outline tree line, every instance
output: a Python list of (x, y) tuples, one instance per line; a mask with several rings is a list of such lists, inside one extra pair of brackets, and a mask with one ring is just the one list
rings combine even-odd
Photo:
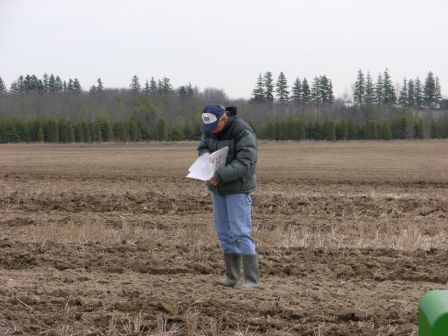
[(365, 76), (361, 69), (357, 73), (357, 78), (353, 86), (353, 96), (355, 104), (360, 105), (370, 104), (383, 105), (397, 105), (401, 107), (426, 108), (434, 109), (439, 108), (442, 99), (441, 88), (439, 78), (429, 71), (423, 83), (418, 77), (414, 79), (408, 79), (404, 78), (400, 90), (399, 88), (398, 97), (387, 68), (383, 74), (378, 74), (376, 82), (373, 82), (369, 72)]
[[(48, 118), (25, 120), (18, 118), (6, 118), (0, 119), (0, 143), (34, 142), (47, 143), (70, 143), (79, 142), (86, 143), (156, 141), (173, 141), (200, 140), (200, 123), (191, 126), (187, 122), (182, 128), (168, 127), (163, 119), (159, 119), (152, 125), (143, 123), (139, 116), (135, 115), (126, 120), (118, 120), (114, 121), (107, 118), (100, 118), (94, 121), (80, 120), (75, 122), (65, 118), (58, 119)], [(361, 140), (424, 139), (428, 138), (441, 139), (448, 138), (448, 115), (440, 122), (417, 119), (409, 114), (402, 114), (389, 121), (368, 121), (364, 124), (360, 124), (353, 120), (325, 119), (306, 120), (289, 116), (281, 120), (264, 122), (259, 129), (254, 127), (258, 139), (275, 140), (326, 140), (330, 141), (343, 140)]]
[(251, 101), (255, 103), (266, 103), (273, 104), (274, 100), (280, 104), (284, 104), (291, 103), (296, 105), (313, 103), (316, 104), (332, 104), (335, 100), (332, 82), (326, 75), (315, 77), (310, 85), (305, 77), (302, 80), (298, 77), (296, 78), (290, 91), (285, 74), (281, 71), (276, 82), (274, 83), (272, 72), (268, 71), (262, 75), (261, 72), (258, 76), (255, 87), (252, 92)]
[[(201, 112), (205, 104), (213, 102), (228, 106), (233, 105), (238, 106), (238, 114), (252, 125), (260, 139), (308, 139), (317, 140), (429, 138), (445, 137), (445, 129), (448, 107), (448, 101), (444, 99), (439, 100), (440, 85), (437, 77), (430, 73), (421, 88), (422, 95), (413, 95), (408, 83), (416, 83), (418, 78), (414, 81), (407, 80), (406, 95), (406, 104), (400, 104), (400, 95), (394, 102), (387, 99), (395, 92), (387, 70), (381, 75), (382, 83), (374, 93), (381, 94), (382, 100), (367, 100), (369, 90), (359, 90), (361, 99), (351, 106), (341, 99), (335, 99), (332, 88), (332, 81), (325, 75), (315, 77), (309, 86), (306, 78), (295, 78), (291, 92), (283, 72), (274, 83), (272, 72), (259, 74), (256, 89), (251, 99), (230, 99), (222, 89), (207, 88), (202, 91), (188, 83), (177, 87), (166, 77), (146, 80), (142, 83), (137, 75), (132, 76), (128, 88), (118, 89), (106, 88), (100, 77), (89, 90), (84, 90), (77, 79), (62, 80), (60, 76), (51, 74), (39, 78), (34, 75), (21, 75), (7, 89), (0, 77), (0, 142), (83, 142), (197, 140), (200, 135)], [(404, 132), (396, 132), (397, 120), (405, 115), (406, 124)], [(354, 87), (359, 87), (359, 79), (365, 76), (360, 70)], [(424, 103), (420, 105), (411, 103), (420, 100)], [(438, 109), (433, 106), (434, 101), (439, 102)], [(296, 131), (292, 132), (291, 125), (295, 125)]]

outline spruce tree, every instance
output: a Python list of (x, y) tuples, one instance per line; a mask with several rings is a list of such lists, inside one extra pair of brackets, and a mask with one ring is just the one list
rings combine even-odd
[(49, 90), (49, 77), (47, 73), (44, 73), (42, 83), (43, 81), (43, 86), (44, 92), (48, 92)]
[(426, 106), (430, 107), (434, 106), (435, 102), (435, 90), (436, 88), (435, 81), (433, 73), (430, 70), (425, 79), (424, 88), (423, 92), (424, 100)]
[(0, 78), (0, 94), (4, 94), (7, 93), (7, 90), (5, 85), (1, 77)]
[(56, 91), (56, 87), (55, 78), (53, 74), (50, 74), (50, 76), (48, 82), (48, 91), (51, 93), (55, 93)]
[(267, 71), (264, 75), (264, 97), (266, 102), (273, 103), (274, 99), (274, 86), (272, 74), (270, 71)]
[(46, 137), (46, 141), (52, 143), (58, 143), (59, 136), (59, 132), (58, 123), (56, 120), (52, 119), (51, 119), (47, 122), (45, 131)]
[(419, 120), (415, 122), (414, 129), (414, 138), (419, 139), (424, 139), (425, 137), (423, 124), (423, 120), (421, 119), (419, 119)]
[(411, 106), (415, 106), (416, 104), (415, 89), (415, 85), (413, 80), (409, 78), (407, 87), (408, 89), (407, 95), (408, 105)]
[(440, 84), (439, 79), (437, 76), (435, 79), (435, 102), (438, 106), (442, 99), (441, 88)]
[(151, 77), (150, 84), (150, 94), (152, 95), (156, 95), (158, 92), (157, 82), (155, 81), (154, 77)]
[(302, 85), (300, 80), (298, 76), (294, 82), (292, 89), (291, 101), (296, 105), (300, 105), (302, 102)]
[(393, 105), (395, 104), (397, 99), (396, 98), (395, 90), (390, 76), (387, 67), (384, 72), (383, 81), (383, 103), (387, 105)]
[(131, 82), (130, 87), (133, 93), (139, 93), (141, 89), (139, 79), (136, 74), (132, 78)]
[(159, 119), (156, 125), (156, 129), (157, 139), (159, 141), (164, 141), (168, 140), (168, 133), (165, 121), (163, 119)]
[(384, 97), (383, 90), (383, 79), (381, 74), (379, 72), (375, 86), (375, 100), (376, 104), (381, 105), (383, 104)]
[(263, 78), (261, 73), (260, 73), (257, 79), (256, 85), (252, 92), (252, 94), (251, 101), (257, 103), (265, 102), (263, 101), (265, 100), (264, 83)]
[(358, 72), (357, 79), (355, 82), (353, 89), (353, 97), (355, 104), (360, 105), (364, 104), (365, 100), (365, 96), (366, 88), (365, 82), (364, 75), (361, 69), (359, 69)]
[(82, 88), (78, 79), (76, 77), (73, 82), (73, 92), (78, 94), (82, 92)]
[(145, 84), (144, 91), (146, 95), (149, 95), (150, 93), (150, 87), (148, 79), (147, 81), (146, 79)]
[[(181, 99), (185, 99), (187, 96), (187, 91), (185, 86), (183, 85), (179, 87), (176, 90), (177, 96)], [(146, 92), (146, 86), (145, 88), (145, 94)], [(149, 87), (148, 88), (149, 90)]]
[(62, 92), (63, 90), (63, 84), (61, 78), (58, 76), (56, 76), (55, 81), (55, 92), (58, 93)]
[(39, 127), (37, 137), (37, 141), (40, 143), (44, 143), (45, 141), (44, 131), (42, 127)]
[(372, 79), (369, 72), (368, 71), (366, 78), (365, 88), (364, 103), (367, 104), (373, 104), (375, 101), (375, 91)]
[(169, 78), (165, 77), (163, 77), (161, 81), (161, 87), (160, 89), (162, 94), (166, 96), (168, 96), (172, 94), (173, 92), (173, 88)]
[(417, 77), (415, 81), (415, 103), (417, 107), (422, 107), (424, 102), (423, 90), (421, 82), (419, 78)]
[(73, 80), (70, 78), (67, 85), (67, 92), (72, 92), (74, 91)]
[(311, 102), (311, 95), (310, 88), (308, 82), (306, 78), (304, 78), (302, 82), (302, 102), (305, 104), (307, 104)]
[(281, 71), (276, 84), (276, 92), (278, 101), (280, 104), (284, 104), (288, 102), (289, 94), (287, 82), (286, 78), (283, 72), (282, 73)]
[(324, 75), (323, 75), (319, 77), (319, 90), (320, 94), (319, 94), (321, 102), (327, 104), (332, 104), (334, 101), (333, 89), (331, 80), (329, 79)]
[(13, 81), (10, 86), (9, 92), (12, 94), (17, 95), (19, 94), (19, 91), (17, 81)]
[(404, 78), (402, 87), (401, 87), (399, 95), (399, 99), (398, 101), (401, 106), (404, 107), (409, 105), (408, 95), (408, 91), (407, 82), (406, 78)]
[(320, 80), (318, 77), (314, 77), (311, 88), (311, 102), (317, 104), (322, 102), (321, 90), (320, 87)]
[(101, 79), (102, 78), (98, 78), (97, 80), (98, 86), (97, 84), (96, 91), (98, 92), (102, 92), (104, 88), (103, 83)]
[(188, 83), (187, 87), (186, 88), (187, 92), (187, 96), (189, 97), (193, 97), (195, 94), (195, 88), (194, 90), (191, 84), (192, 83)]

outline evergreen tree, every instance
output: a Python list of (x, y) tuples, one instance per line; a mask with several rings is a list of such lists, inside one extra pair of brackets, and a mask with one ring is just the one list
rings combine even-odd
[(383, 78), (383, 104), (390, 105), (391, 105), (395, 104), (397, 99), (396, 98), (395, 90), (390, 76), (388, 72), (388, 69), (386, 67)]
[(51, 74), (49, 78), (48, 85), (48, 91), (51, 93), (55, 93), (56, 91), (56, 87), (55, 78), (53, 74)]
[(145, 84), (144, 91), (146, 95), (149, 95), (150, 93), (150, 87), (148, 79), (147, 81), (146, 79)]
[(359, 69), (358, 72), (357, 79), (355, 82), (353, 89), (353, 97), (355, 104), (360, 105), (364, 104), (365, 100), (366, 87), (365, 82), (364, 75), (361, 69)]
[(72, 92), (74, 91), (73, 80), (70, 78), (68, 82), (66, 91), (68, 92)]
[(325, 124), (324, 128), (325, 130), (325, 139), (328, 141), (335, 141), (336, 139), (336, 129), (334, 121), (326, 121)]
[(163, 119), (159, 119), (156, 125), (156, 129), (157, 139), (159, 141), (167, 141), (168, 139), (168, 134), (166, 124), (164, 120)]
[(423, 106), (424, 101), (423, 90), (421, 82), (419, 78), (417, 77), (415, 81), (415, 103), (417, 107), (419, 107)]
[(58, 93), (62, 92), (63, 90), (63, 84), (61, 78), (58, 76), (56, 76), (54, 86), (55, 84), (55, 92)]
[(191, 83), (188, 83), (187, 87), (186, 88), (187, 92), (187, 96), (191, 98), (192, 97), (195, 95), (195, 91), (192, 86)]
[(439, 105), (441, 100), (442, 100), (441, 88), (440, 84), (439, 79), (437, 76), (435, 79), (435, 104), (438, 105)]
[(99, 120), (96, 120), (94, 124), (94, 138), (93, 140), (98, 143), (100, 143), (103, 141), (103, 137), (101, 123)]
[(356, 124), (350, 118), (347, 123), (347, 137), (349, 140), (353, 140), (358, 138), (358, 130)]
[(162, 95), (167, 96), (171, 95), (173, 92), (173, 88), (170, 82), (170, 79), (166, 77), (163, 77), (161, 81), (160, 90)]
[(101, 79), (102, 78), (98, 78), (97, 80), (98, 86), (97, 84), (96, 91), (98, 92), (102, 92), (104, 88), (103, 83)]
[(392, 139), (392, 135), (389, 123), (387, 122), (383, 122), (379, 125), (378, 130), (378, 138), (384, 140), (390, 140)]
[(409, 105), (408, 94), (408, 89), (407, 82), (406, 78), (404, 78), (402, 87), (401, 88), (399, 95), (399, 104), (403, 107), (407, 106)]
[(252, 96), (251, 101), (257, 103), (264, 102), (265, 99), (264, 84), (263, 78), (261, 73), (260, 73), (257, 79), (256, 85), (252, 92)]
[(45, 141), (44, 131), (42, 127), (39, 127), (38, 131), (37, 140), (40, 143), (44, 143)]
[(409, 79), (407, 87), (408, 88), (407, 97), (408, 105), (411, 106), (415, 106), (416, 104), (415, 89), (415, 85), (413, 80), (411, 79)]
[(131, 82), (130, 87), (133, 93), (139, 93), (141, 89), (139, 79), (136, 74), (132, 78)]
[(7, 93), (7, 90), (5, 85), (1, 77), (0, 78), (0, 95), (3, 94)]
[(288, 102), (289, 94), (287, 82), (286, 78), (283, 72), (282, 73), (281, 71), (276, 84), (276, 92), (278, 100), (280, 104), (283, 104)]
[(24, 77), (22, 75), (20, 76), (19, 77), (17, 81), (17, 85), (18, 93), (21, 94), (25, 93)]
[(82, 88), (80, 83), (78, 79), (76, 77), (73, 82), (73, 92), (77, 94), (78, 94), (82, 92)]
[(381, 74), (378, 74), (378, 75), (375, 87), (375, 100), (376, 104), (381, 105), (383, 104), (384, 96), (383, 92), (384, 88), (383, 83), (383, 79)]
[(74, 127), (75, 138), (75, 142), (84, 142), (84, 131), (83, 126), (81, 122), (78, 122)]
[(318, 77), (314, 77), (311, 88), (311, 102), (317, 104), (322, 102), (321, 92), (320, 87), (320, 81)]
[(129, 137), (130, 141), (137, 142), (135, 141), (140, 141), (142, 137), (140, 129), (137, 122), (134, 118), (130, 118), (129, 121), (128, 126), (129, 124)]
[(86, 121), (84, 121), (82, 122), (82, 126), (84, 137), (84, 142), (89, 143), (91, 143), (93, 140), (92, 132), (92, 128), (90, 127), (90, 123)]
[(425, 80), (423, 93), (425, 105), (429, 107), (430, 107), (434, 106), (435, 102), (435, 94), (436, 88), (434, 76), (432, 72), (430, 71), (427, 75)]
[(305, 104), (307, 104), (311, 102), (311, 95), (310, 88), (308, 82), (306, 78), (304, 78), (302, 82), (302, 102)]
[(154, 77), (151, 77), (150, 86), (150, 94), (152, 95), (156, 95), (158, 92), (157, 82), (155, 81)]
[(414, 137), (417, 139), (424, 139), (425, 136), (424, 133), (423, 121), (424, 120), (420, 119), (415, 123), (414, 128)]
[[(183, 85), (178, 88), (177, 87), (176, 93), (177, 91), (177, 96), (181, 99), (185, 99), (187, 97), (187, 93), (186, 86)], [(146, 91), (146, 86), (145, 88), (145, 93)]]
[(320, 98), (321, 102), (322, 102), (326, 104), (330, 104), (334, 103), (334, 99), (333, 88), (331, 80), (329, 79), (324, 75), (323, 75), (319, 77), (319, 84)]
[(366, 78), (365, 88), (364, 103), (367, 104), (373, 104), (375, 101), (375, 90), (372, 79), (369, 72), (368, 71)]
[(49, 119), (46, 125), (45, 134), (46, 141), (52, 143), (58, 143), (59, 137), (59, 132), (58, 123), (56, 120), (52, 119)]
[(302, 104), (302, 85), (300, 79), (299, 80), (298, 76), (294, 82), (292, 89), (291, 101), (296, 105), (298, 105)]
[(343, 120), (336, 123), (336, 139), (339, 140), (345, 140), (348, 138), (348, 134), (347, 123)]
[(47, 73), (44, 73), (43, 78), (43, 88), (44, 92), (48, 92), (49, 90), (49, 77)]
[(274, 90), (274, 86), (272, 74), (270, 71), (269, 71), (264, 74), (264, 97), (266, 102), (273, 103), (274, 99), (274, 94), (273, 96)]

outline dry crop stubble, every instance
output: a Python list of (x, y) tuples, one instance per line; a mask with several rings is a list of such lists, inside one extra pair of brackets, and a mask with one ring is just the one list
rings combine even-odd
[(75, 335), (97, 334), (102, 335), (293, 335), (411, 335), (416, 333), (416, 304), (425, 290), (445, 287), (448, 279), (447, 267), (448, 151), (445, 141), (374, 142), (320, 143), (316, 142), (282, 143), (260, 142), (257, 191), (254, 195), (254, 234), (258, 244), (263, 290), (249, 293), (212, 287), (210, 283), (223, 274), (222, 258), (212, 224), (210, 197), (203, 183), (185, 179), (186, 171), (195, 157), (195, 144), (63, 145), (0, 145), (1, 162), (0, 205), (0, 305), (4, 307), (0, 322), (0, 333)]

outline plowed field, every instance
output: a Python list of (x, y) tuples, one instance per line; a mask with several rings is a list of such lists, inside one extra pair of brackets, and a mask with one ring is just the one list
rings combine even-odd
[(349, 335), (417, 335), (417, 308), (419, 299), (427, 290), (448, 288), (448, 141), (404, 142), (313, 143), (259, 143), (258, 190), (254, 193), (253, 223), (260, 264), (262, 289), (250, 291), (215, 287), (210, 283), (224, 275), (223, 259), (213, 230), (211, 200), (204, 183), (184, 178), (189, 166), (195, 159), (195, 144), (85, 145), (0, 145), (0, 335)]

